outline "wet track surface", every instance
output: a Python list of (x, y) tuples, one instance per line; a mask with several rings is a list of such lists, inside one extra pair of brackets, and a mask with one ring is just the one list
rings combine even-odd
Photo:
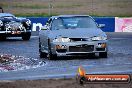
[(22, 38), (10, 38), (5, 41), (0, 41), (0, 53), (5, 54), (9, 54), (17, 56), (22, 56), (28, 58), (32, 58), (44, 61), (45, 63), (44, 65), (36, 68), (27, 69), (23, 70), (13, 71), (4, 72), (0, 72), (0, 80), (17, 79), (40, 79), (54, 77), (64, 77), (75, 76), (76, 72), (77, 74), (77, 69), (80, 65), (83, 66), (87, 73), (91, 74), (92, 73), (100, 73), (98, 74), (104, 73), (108, 74), (109, 73), (132, 73), (132, 33), (108, 33), (108, 39), (109, 37), (108, 46), (109, 51), (108, 54), (108, 58), (99, 58), (98, 56), (94, 57), (85, 57), (67, 58), (59, 58), (62, 60), (49, 60), (46, 58), (41, 59), (39, 58), (38, 45), (38, 36), (32, 36), (31, 40), (29, 41), (24, 41), (20, 39)]

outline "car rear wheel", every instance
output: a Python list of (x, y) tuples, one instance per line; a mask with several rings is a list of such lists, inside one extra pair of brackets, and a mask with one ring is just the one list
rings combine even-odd
[(27, 34), (23, 34), (22, 39), (25, 40), (29, 40), (31, 36), (31, 33), (25, 33)]
[(99, 55), (99, 57), (103, 58), (107, 58), (107, 52), (100, 52)]

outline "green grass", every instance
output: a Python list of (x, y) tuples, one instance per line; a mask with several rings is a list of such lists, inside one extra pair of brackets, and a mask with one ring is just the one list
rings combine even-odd
[(1, 3), (0, 1), (0, 7), (8, 7), (8, 4), (4, 3)]
[(23, 8), (36, 9), (43, 9), (50, 8), (48, 6), (36, 5), (38, 4), (34, 5), (29, 5), (19, 4), (15, 4), (17, 5), (13, 5), (12, 7), (17, 8)]
[[(23, 8), (36, 9), (48, 9), (49, 8), (49, 4), (44, 5), (34, 4), (35, 5), (29, 4), (16, 4), (11, 7), (18, 8)], [(53, 8), (71, 8), (83, 6), (80, 4), (59, 4), (57, 5), (53, 5)]]
[[(30, 13), (23, 13), (25, 14), (21, 13), (23, 14), (15, 14), (15, 16), (20, 17), (50, 17), (48, 13), (32, 13), (34, 14)], [(132, 15), (110, 15), (108, 16), (104, 15), (96, 14), (92, 13), (94, 14), (85, 14), (88, 15), (95, 17), (132, 17)], [(62, 14), (56, 13), (52, 13), (51, 16), (61, 15)]]
[(55, 8), (73, 8), (83, 6), (80, 4), (59, 4), (61, 5), (56, 5)]
[[(15, 14), (15, 16), (20, 17), (48, 17), (51, 16), (47, 13), (32, 13), (34, 14), (30, 13), (23, 13), (25, 14), (21, 13), (23, 14)], [(51, 14), (54, 15), (59, 15), (57, 14)]]
[[(102, 2), (98, 0), (93, 0), (93, 2), (93, 8), (91, 3), (92, 1), (92, 0), (60, 0), (56, 1), (52, 0), (53, 2), (51, 2), (51, 3), (53, 7), (51, 10), (52, 15), (67, 14), (87, 14), (92, 16), (109, 17), (132, 17), (132, 10), (131, 12), (132, 1), (130, 0), (102, 0)], [(15, 14), (16, 16), (31, 17), (42, 17), (49, 16), (49, 0), (43, 0), (45, 1), (39, 0), (33, 1), (33, 2), (29, 0), (26, 1), (22, 0), (23, 1), (19, 0), (11, 1), (6, 0), (1, 2), (0, 1), (0, 6), (2, 6), (5, 11), (8, 12)], [(91, 9), (94, 8), (94, 10)]]
[[(30, 13), (23, 13), (25, 14), (21, 13), (23, 14), (15, 14), (15, 16), (20, 17), (49, 17), (49, 14), (47, 13), (32, 13), (34, 14)], [(96, 17), (132, 17), (132, 14), (123, 15), (125, 14), (122, 15), (122, 14), (107, 16), (109, 15), (103, 15), (92, 13), (94, 14), (85, 14), (88, 15)], [(62, 14), (56, 13), (52, 13), (51, 16), (61, 15)], [(72, 11), (72, 13), (73, 13), (73, 12)]]
[(132, 5), (132, 3), (128, 2), (123, 2), (125, 3), (121, 2), (118, 2), (120, 3), (109, 3), (108, 6), (110, 7), (121, 8), (125, 8), (123, 7), (128, 8)]
[(90, 14), (89, 15), (97, 17), (99, 16), (100, 17), (132, 17), (132, 14), (117, 14), (105, 15), (94, 13)]

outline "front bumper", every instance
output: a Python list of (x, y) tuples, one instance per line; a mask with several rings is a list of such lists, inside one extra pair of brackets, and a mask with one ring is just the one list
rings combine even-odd
[(30, 34), (31, 36), (31, 30), (26, 30), (28, 31), (0, 31), (0, 36), (11, 37), (19, 37), (25, 34)]
[(52, 53), (57, 55), (58, 56), (72, 56), (76, 55), (74, 56), (81, 55), (85, 55), (91, 53), (108, 52), (107, 51), (107, 40), (102, 40), (104, 41), (90, 41), (86, 42), (86, 41), (75, 42), (61, 43), (51, 43), (51, 49)]

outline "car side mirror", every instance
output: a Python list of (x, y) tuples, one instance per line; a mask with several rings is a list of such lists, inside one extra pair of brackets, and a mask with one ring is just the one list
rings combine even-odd
[(99, 24), (98, 27), (100, 28), (104, 28), (105, 26), (105, 24)]
[(41, 30), (47, 30), (47, 26), (45, 25), (41, 27)]

